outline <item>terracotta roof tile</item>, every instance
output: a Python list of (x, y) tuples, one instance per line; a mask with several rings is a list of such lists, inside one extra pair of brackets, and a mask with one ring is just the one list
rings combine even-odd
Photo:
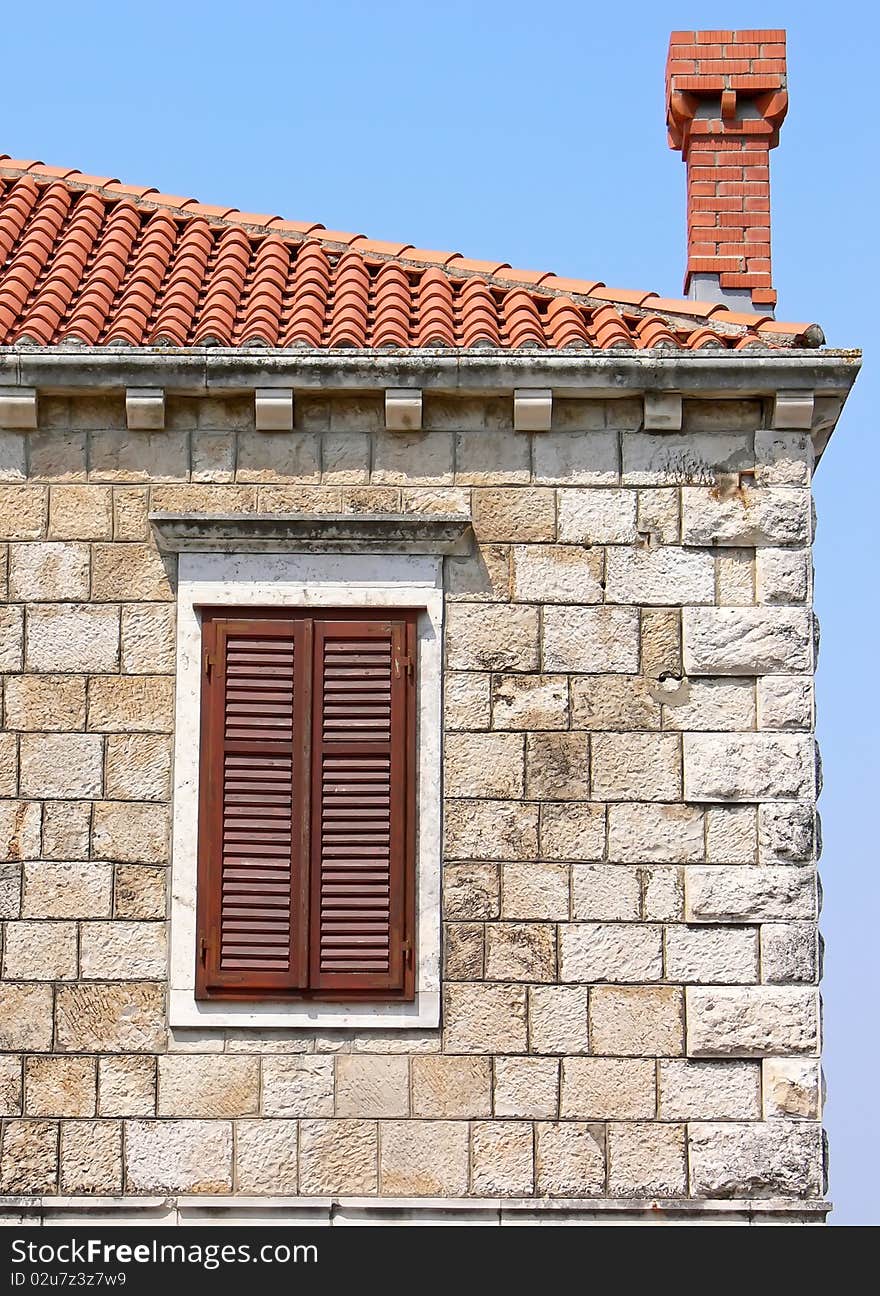
[(265, 214), (246, 212), (37, 162), (0, 156), (0, 345), (23, 341), (45, 346), (75, 341), (87, 345), (381, 347), (630, 348), (741, 349), (746, 346), (819, 346), (824, 340), (817, 325), (777, 322), (765, 314), (732, 311), (722, 304), (661, 297), (651, 293), (606, 287), (601, 281), (561, 277), (551, 272), (513, 269), (506, 262), (469, 259), (454, 251), (433, 251)]

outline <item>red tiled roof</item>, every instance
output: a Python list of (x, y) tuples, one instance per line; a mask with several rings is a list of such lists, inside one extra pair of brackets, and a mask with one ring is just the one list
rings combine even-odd
[(247, 213), (101, 177), (0, 155), (0, 344), (160, 346), (385, 347), (618, 348), (741, 349), (750, 345), (817, 346), (825, 340), (816, 325), (780, 323), (765, 315), (738, 313), (720, 304), (662, 298), (655, 294), (608, 288), (602, 283), (514, 269), (502, 262), (469, 260), (457, 253), (425, 250), (265, 214)]

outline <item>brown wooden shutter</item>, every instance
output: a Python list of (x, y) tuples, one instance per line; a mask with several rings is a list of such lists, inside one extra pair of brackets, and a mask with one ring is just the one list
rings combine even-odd
[(203, 640), (205, 653), (202, 728), (199, 915), (202, 946), (197, 966), (197, 991), (272, 992), (307, 985), (307, 827), (305, 797), (308, 750), (308, 703), (311, 624), (305, 621), (216, 619), (205, 622)]
[(412, 663), (414, 624), (405, 620), (363, 620), (316, 621), (314, 642), (312, 820), (312, 902), (310, 987), (324, 992), (407, 991), (411, 988), (412, 950), (409, 933), (412, 881), (407, 888), (407, 862), (412, 856), (413, 749), (410, 738), (414, 692)]

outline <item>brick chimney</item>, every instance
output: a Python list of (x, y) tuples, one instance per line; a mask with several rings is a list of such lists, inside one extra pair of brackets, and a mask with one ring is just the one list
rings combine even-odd
[(771, 280), (769, 150), (775, 147), (787, 108), (785, 31), (781, 30), (672, 32), (666, 71), (667, 121), (670, 147), (680, 151), (687, 166), (688, 263), (683, 290), (691, 299), (722, 301), (742, 309), (771, 313), (777, 299)]

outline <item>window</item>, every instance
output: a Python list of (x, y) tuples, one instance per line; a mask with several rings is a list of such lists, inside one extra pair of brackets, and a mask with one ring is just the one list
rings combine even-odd
[(390, 609), (202, 608), (202, 671), (195, 995), (200, 1000), (303, 1000), (364, 1002), (413, 1000), (415, 991), (416, 685), (417, 613)]

